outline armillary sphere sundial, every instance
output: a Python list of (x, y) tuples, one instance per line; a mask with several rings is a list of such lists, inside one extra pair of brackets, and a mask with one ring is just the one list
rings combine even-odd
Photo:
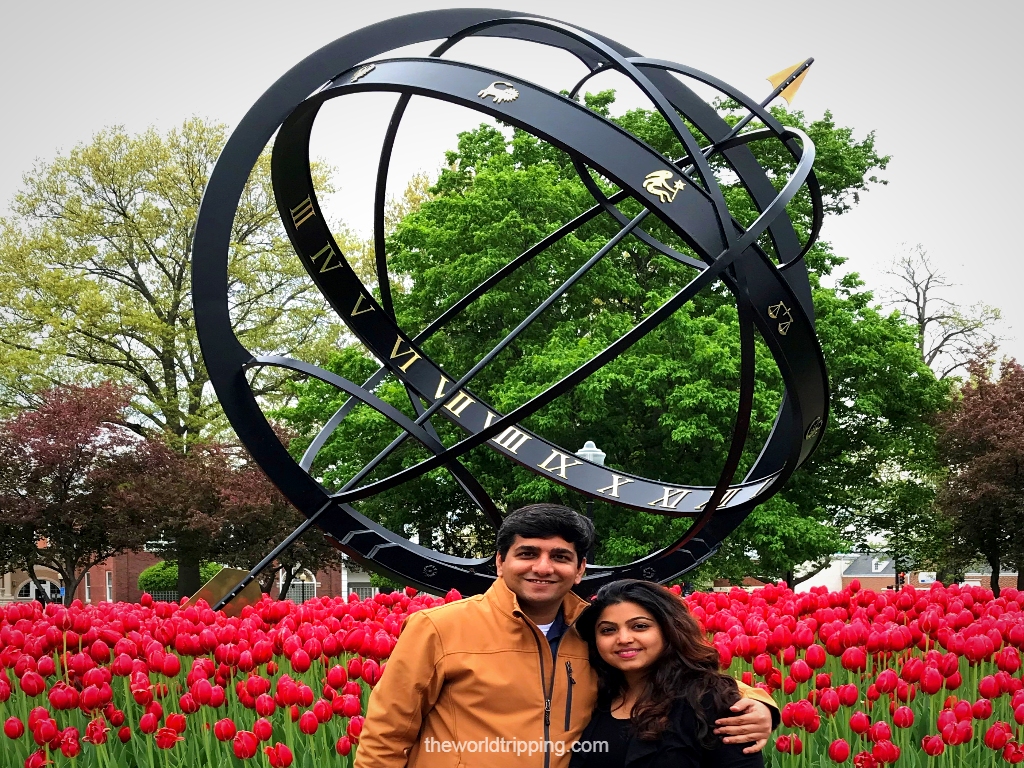
[[(265, 92), (234, 131), (214, 168), (202, 202), (194, 241), (193, 292), (197, 329), (212, 382), (234, 429), (259, 465), (308, 520), (255, 570), (255, 574), (312, 523), (334, 538), (354, 560), (399, 581), (437, 592), (455, 587), (465, 594), (484, 592), (494, 577), (493, 558), (462, 559), (415, 544), (358, 513), (357, 502), (443, 467), (496, 526), (500, 510), (459, 459), (481, 444), (553, 481), (624, 508), (693, 519), (679, 540), (626, 566), (589, 566), (580, 590), (589, 595), (606, 581), (626, 577), (668, 581), (705, 561), (754, 507), (770, 498), (818, 446), (828, 412), (828, 378), (814, 328), (810, 288), (803, 256), (815, 241), (822, 218), (821, 194), (812, 170), (815, 145), (801, 131), (781, 125), (765, 107), (803, 72), (811, 61), (797, 68), (760, 104), (712, 76), (680, 64), (646, 57), (606, 38), (562, 22), (504, 10), (460, 9), (419, 13), (385, 21), (344, 36), (304, 59)], [(437, 99), (469, 108), (531, 133), (570, 155), (595, 205), (520, 254), (414, 335), (395, 321), (383, 237), (384, 190), (393, 145), (404, 111), (413, 96)], [(720, 280), (735, 297), (741, 334), (739, 405), (728, 453), (715, 486), (669, 484), (596, 465), (522, 427), (522, 422), (643, 338), (699, 293)], [(227, 267), (232, 221), (249, 172), (273, 137), (272, 172), (277, 205), (296, 253), (332, 307), (382, 367), (359, 385), (301, 360), (252, 354), (238, 341), (229, 318)], [(501, 413), (472, 391), (473, 379), (535, 319), (630, 233), (669, 258), (700, 270), (694, 279), (599, 354), (510, 413)], [(400, 94), (383, 146), (376, 192), (377, 297), (360, 281), (327, 227), (310, 177), (309, 139), (319, 109), (327, 100), (373, 91)], [(443, 370), (423, 351), (422, 343), (495, 285), (563, 237), (601, 215), (618, 222), (619, 231), (494, 348), (461, 376)], [(331, 384), (349, 397), (297, 462), (275, 436), (247, 382), (246, 371), (259, 366), (282, 366)], [(514, 38), (564, 49), (584, 63), (590, 73), (563, 95), (505, 73), (447, 60), (443, 54), (470, 36)], [(574, 99), (593, 75), (611, 69), (627, 76), (650, 99), (685, 148), (685, 157), (670, 159)], [(403, 430), (400, 437), (338, 490), (328, 491), (308, 471), (316, 454), (356, 403), (370, 406)], [(755, 332), (760, 334), (780, 369), (786, 391), (771, 434), (745, 478), (735, 477), (749, 428), (753, 400)], [(732, 216), (708, 160), (718, 154), (743, 185), (761, 215), (745, 228)], [(776, 140), (794, 159), (794, 171), (778, 190), (750, 150), (750, 141)], [(433, 455), (384, 478), (366, 479), (391, 450), (412, 439)], [(731, 126), (688, 85), (695, 82), (710, 86), (749, 110), (739, 125)], [(411, 394), (419, 415), (413, 419), (373, 394), (386, 375), (396, 377)], [(801, 243), (785, 208), (800, 189), (808, 190), (814, 211), (812, 232)], [(641, 226), (648, 215), (658, 218), (683, 240), (696, 258), (658, 241)], [(428, 58), (377, 58), (400, 47), (431, 40), (441, 41)], [(440, 417), (461, 428), (461, 439), (445, 446), (431, 422)], [(640, 214), (628, 218), (617, 204), (629, 198), (642, 204)], [(591, 176), (591, 168), (619, 188), (606, 195)], [(774, 244), (774, 258), (758, 245), (765, 233)], [(743, 132), (753, 118), (765, 127)]]

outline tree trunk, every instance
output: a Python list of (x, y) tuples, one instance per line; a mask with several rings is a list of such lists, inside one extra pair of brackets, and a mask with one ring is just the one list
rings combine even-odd
[(785, 572), (784, 577), (787, 585), (792, 589), (795, 585), (795, 575), (794, 571), (790, 569)]
[(298, 568), (294, 573), (291, 569), (285, 568), (283, 570), (283, 582), (281, 586), (281, 590), (278, 597), (279, 600), (284, 600), (290, 587)]
[(1016, 589), (1024, 591), (1024, 568), (1018, 566), (1017, 570), (1017, 574)]
[(989, 558), (988, 561), (992, 571), (990, 581), (990, 585), (995, 598), (999, 598), (999, 592), (1000, 562), (999, 558)]
[(49, 592), (44, 588), (35, 571), (35, 563), (28, 563), (27, 570), (31, 580), (36, 588), (36, 599), (41, 605), (45, 606), (49, 601)]
[(85, 574), (85, 570), (76, 578), (68, 578), (67, 574), (62, 574), (65, 590), (63, 601), (64, 606), (69, 607), (74, 600), (78, 585), (84, 580)]
[(200, 559), (196, 550), (184, 544), (179, 540), (177, 553), (178, 577), (177, 588), (179, 597), (194, 595), (201, 588)]

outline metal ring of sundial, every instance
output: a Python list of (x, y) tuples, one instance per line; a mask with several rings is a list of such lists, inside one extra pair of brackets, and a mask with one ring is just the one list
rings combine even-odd
[[(812, 173), (813, 143), (797, 131), (783, 127), (722, 83), (685, 67), (645, 58), (607, 39), (561, 23), (506, 11), (468, 9), (426, 12), (389, 20), (348, 34), (301, 61), (259, 99), (232, 134), (213, 171), (200, 210), (193, 250), (193, 293), (197, 329), (212, 383), (233, 427), (260, 466), (297, 508), (333, 536), (353, 558), (400, 581), (436, 591), (456, 587), (465, 594), (484, 591), (493, 577), (493, 558), (462, 559), (415, 545), (363, 516), (350, 504), (442, 466), (450, 470), (473, 500), (495, 521), (497, 508), (457, 458), (483, 443), (549, 479), (626, 508), (695, 518), (689, 530), (674, 544), (626, 566), (590, 567), (580, 589), (588, 593), (610, 579), (630, 576), (666, 581), (704, 561), (755, 506), (770, 497), (817, 446), (828, 411), (827, 377), (816, 336), (802, 247), (783, 209), (802, 184), (810, 188), (820, 223), (820, 203)], [(623, 190), (541, 241), (413, 337), (395, 323), (382, 248), (383, 188), (392, 145), (405, 105), (413, 94), (467, 106), (519, 127), (568, 152), (577, 164), (597, 169)], [(596, 216), (619, 212), (613, 205), (628, 196), (639, 201), (700, 256), (698, 277), (608, 349), (513, 412), (501, 415), (473, 394), (470, 379), (497, 351), (461, 378), (444, 373), (418, 345), (487, 289), (551, 243)], [(739, 413), (726, 463), (715, 487), (667, 484), (594, 465), (518, 426), (519, 422), (585, 378), (662, 322), (700, 290), (720, 278), (737, 297), (742, 352)], [(276, 131), (272, 166), (275, 194), (287, 231), (308, 272), (342, 318), (385, 367), (361, 388), (301, 361), (255, 356), (242, 346), (232, 329), (227, 304), (227, 264), (232, 220), (248, 175)], [(306, 472), (316, 452), (352, 406), (339, 410), (298, 463), (277, 439), (248, 386), (246, 370), (259, 365), (283, 365), (320, 378), (371, 404), (405, 431), (435, 455), (385, 479), (361, 484), (366, 470), (335, 494), (324, 488)], [(355, 276), (323, 221), (309, 175), (308, 139), (318, 108), (327, 100), (363, 90), (402, 93), (384, 144), (376, 200), (380, 302)], [(690, 154), (678, 166), (600, 116), (554, 93), (507, 74), (435, 58), (469, 35), (512, 37), (555, 46), (573, 53), (593, 71), (611, 67), (627, 75), (651, 97)], [(708, 82), (749, 106), (794, 155), (797, 170), (778, 194), (747, 146), (748, 134), (732, 137), (718, 114), (667, 70)], [(770, 437), (744, 482), (732, 483), (746, 435), (753, 391), (753, 348), (755, 327), (778, 363), (787, 392)], [(763, 213), (747, 230), (733, 222), (709, 165), (676, 110), (713, 142), (728, 137), (718, 148)], [(369, 392), (389, 372), (409, 389), (419, 416), (411, 426), (384, 409)], [(426, 40), (445, 40), (432, 58), (371, 61), (387, 51)], [(428, 418), (439, 414), (463, 429), (466, 437), (447, 449), (438, 441)], [(756, 244), (764, 231), (773, 239), (781, 269)], [(604, 251), (628, 231), (641, 232), (638, 222), (629, 222)], [(645, 240), (671, 257), (670, 249), (647, 236)]]

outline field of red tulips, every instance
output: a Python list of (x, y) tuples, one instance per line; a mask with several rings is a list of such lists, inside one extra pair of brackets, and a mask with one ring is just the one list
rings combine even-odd
[[(408, 590), (367, 599), (315, 598), (302, 605), (266, 600), (233, 618), (207, 608), (152, 602), (62, 606), (15, 602), (0, 609), (0, 717), (4, 722), (0, 762), (4, 766), (170, 767), (187, 766), (350, 766), (356, 749), (368, 692), (379, 678), (406, 614), (459, 598), (454, 591), (442, 600)], [(930, 589), (874, 592), (853, 586), (838, 593), (821, 589), (797, 594), (781, 586), (690, 595), (685, 599), (719, 651), (724, 667), (737, 677), (772, 690), (783, 711), (783, 726), (765, 751), (766, 763), (780, 767), (985, 766), (1024, 762), (1024, 686), (1019, 649), (1024, 642), (1024, 593), (1006, 589), (997, 600), (988, 589), (934, 586)]]
[(737, 588), (727, 593), (689, 595), (686, 602), (712, 636), (724, 667), (736, 677), (771, 690), (782, 709), (783, 726), (766, 752), (766, 764), (796, 768), (852, 765), (858, 768), (879, 768), (890, 765), (971, 768), (1024, 762), (1024, 687), (1019, 650), (1024, 643), (1024, 592), (1006, 588), (998, 599), (985, 588), (934, 585), (931, 589), (873, 592), (854, 583), (840, 593), (819, 589), (799, 594), (771, 585), (750, 594)]
[(195, 608), (155, 602), (146, 594), (140, 604), (102, 603), (85, 607), (12, 603), (0, 610), (0, 712), (5, 736), (0, 738), (0, 766), (39, 768), (47, 764), (96, 768), (256, 766), (311, 768), (330, 765), (351, 766), (369, 690), (378, 680), (407, 613), (460, 598), (454, 590), (442, 600), (411, 589), (366, 600), (317, 598), (300, 605), (266, 600), (232, 618), (212, 611), (204, 602)]

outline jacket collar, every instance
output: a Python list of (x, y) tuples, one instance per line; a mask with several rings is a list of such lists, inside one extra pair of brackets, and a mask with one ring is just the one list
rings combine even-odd
[[(511, 618), (525, 614), (519, 606), (517, 596), (510, 590), (501, 577), (497, 577), (485, 594), (485, 598), (500, 611)], [(570, 591), (563, 599), (562, 605), (563, 615), (566, 624), (572, 626), (576, 620), (589, 603)]]

